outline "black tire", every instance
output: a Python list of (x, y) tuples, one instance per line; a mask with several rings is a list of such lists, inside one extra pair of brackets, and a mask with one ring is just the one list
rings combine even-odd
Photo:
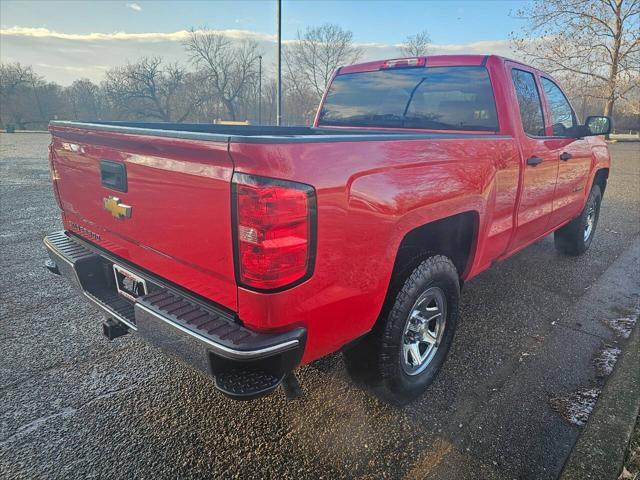
[[(584, 208), (579, 216), (566, 225), (554, 232), (554, 244), (559, 251), (565, 254), (575, 256), (583, 254), (589, 247), (594, 237), (598, 221), (602, 196), (599, 185), (594, 185), (588, 197)], [(592, 226), (587, 237), (585, 237), (591, 212), (593, 215), (591, 218)]]
[[(445, 359), (453, 339), (458, 315), (460, 292), (460, 285), (457, 270), (449, 258), (437, 255), (426, 259), (415, 268), (407, 278), (395, 297), (391, 299), (373, 331), (344, 353), (345, 364), (349, 373), (357, 382), (364, 383), (384, 400), (397, 405), (405, 405), (421, 395), (435, 378)], [(442, 316), (445, 320), (434, 352), (421, 371), (418, 367), (413, 373), (406, 373), (412, 367), (407, 361), (403, 362), (405, 331), (409, 317), (419, 300), (430, 293), (437, 293), (438, 299), (445, 302)]]

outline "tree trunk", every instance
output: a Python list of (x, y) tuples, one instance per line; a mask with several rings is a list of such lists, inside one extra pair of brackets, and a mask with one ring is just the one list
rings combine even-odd
[(614, 104), (615, 100), (612, 96), (606, 100), (606, 101), (603, 115), (611, 117), (613, 114)]
[[(619, 66), (621, 42), (623, 33), (622, 28), (623, 27), (621, 13), (622, 0), (616, 0), (615, 9), (616, 22), (614, 36), (614, 43), (612, 51), (612, 60), (608, 80), (608, 97), (605, 104), (604, 115), (610, 117), (613, 115), (613, 111), (616, 95), (617, 79)], [(609, 134), (604, 137), (609, 140)]]
[(76, 121), (80, 120), (79, 117), (76, 102), (74, 98), (71, 98), (71, 102), (73, 114), (73, 120), (77, 120)]
[(33, 78), (31, 84), (33, 91), (33, 92), (41, 119), (43, 123), (48, 123), (49, 120), (44, 113), (40, 99), (34, 79)]
[(234, 106), (232, 102), (224, 99), (224, 103), (230, 117), (229, 120), (234, 121), (236, 120), (236, 114)]
[[(612, 118), (613, 114), (614, 105), (615, 99), (612, 95), (606, 101), (604, 111), (604, 115), (610, 117), (608, 118)], [(610, 135), (608, 134), (604, 136), (606, 140), (610, 140)]]

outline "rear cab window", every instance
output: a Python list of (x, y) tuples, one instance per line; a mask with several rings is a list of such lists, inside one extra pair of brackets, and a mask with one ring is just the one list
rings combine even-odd
[(487, 69), (482, 66), (455, 66), (451, 67), (427, 67), (392, 69), (369, 72), (350, 73), (336, 76), (327, 93), (318, 121), (318, 126), (337, 126), (477, 131), (497, 132), (499, 128), (494, 96)]

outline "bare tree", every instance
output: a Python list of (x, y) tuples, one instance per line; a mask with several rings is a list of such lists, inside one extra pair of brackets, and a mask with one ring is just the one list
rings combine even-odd
[(339, 26), (334, 24), (325, 24), (318, 27), (309, 27), (304, 33), (298, 32), (298, 41), (287, 49), (286, 53), (289, 58), (285, 58), (285, 64), (286, 74), (297, 83), (301, 81), (312, 89), (317, 99), (321, 97), (333, 73), (339, 66), (355, 62), (362, 56), (362, 50), (354, 44), (352, 31), (344, 30)]
[(44, 126), (52, 119), (65, 118), (69, 118), (69, 110), (68, 105), (63, 96), (63, 88), (55, 82), (46, 82), (41, 80), (33, 82), (33, 87), (36, 99), (39, 115), (38, 123)]
[(67, 87), (64, 92), (65, 96), (68, 101), (71, 108), (71, 112), (75, 120), (96, 120), (101, 118), (104, 108), (102, 94), (99, 86), (87, 79), (81, 79), (73, 82), (71, 86)]
[(229, 115), (231, 120), (236, 120), (238, 101), (248, 89), (257, 79), (258, 58), (260, 54), (257, 43), (249, 40), (244, 40), (236, 44), (223, 35), (208, 31), (191, 29), (189, 38), (184, 44), (194, 65), (202, 70), (206, 75), (207, 81), (214, 93), (224, 105)]
[(304, 71), (297, 64), (295, 56), (292, 51), (291, 47), (285, 46), (283, 54), (283, 93), (287, 123), (310, 124), (312, 120), (319, 103), (319, 98), (317, 91), (307, 79)]
[(16, 63), (6, 64), (0, 64), (0, 96), (5, 98), (14, 93), (17, 88), (21, 86), (31, 84), (34, 76), (31, 66), (24, 66), (17, 62)]
[(143, 58), (136, 63), (114, 68), (107, 72), (104, 86), (107, 94), (116, 108), (124, 114), (140, 118), (152, 118), (167, 122), (175, 121), (180, 122), (184, 121), (191, 112), (198, 99), (190, 97), (190, 91), (187, 87), (189, 74), (184, 67), (176, 63), (163, 65), (162, 59), (158, 57)]
[(640, 33), (640, 0), (536, 0), (533, 4), (516, 12), (515, 16), (528, 22), (522, 34), (511, 37), (516, 51), (529, 60), (553, 74), (587, 77), (594, 81), (597, 94), (604, 100), (604, 115), (612, 115), (615, 102), (626, 97), (638, 88), (640, 44), (638, 37)]
[(428, 53), (429, 47), (431, 40), (426, 30), (413, 35), (407, 36), (404, 42), (400, 45), (399, 49), (402, 55), (408, 57), (426, 56)]
[[(55, 91), (56, 84), (46, 83), (43, 78), (33, 72), (31, 66), (24, 66), (18, 63), (0, 64), (0, 99), (1, 103), (0, 114), (0, 119), (3, 124), (13, 123), (22, 129), (32, 126), (41, 126), (48, 121), (48, 114), (56, 115), (59, 110), (60, 105), (54, 105)], [(45, 95), (46, 105), (40, 99)]]

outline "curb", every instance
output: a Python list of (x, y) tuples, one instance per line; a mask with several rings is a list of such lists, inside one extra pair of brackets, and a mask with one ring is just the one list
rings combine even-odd
[(640, 325), (636, 325), (623, 348), (623, 352), (612, 375), (606, 383), (587, 424), (574, 447), (560, 477), (561, 480), (604, 479), (617, 479), (622, 467), (629, 442), (640, 408), (640, 346)]

